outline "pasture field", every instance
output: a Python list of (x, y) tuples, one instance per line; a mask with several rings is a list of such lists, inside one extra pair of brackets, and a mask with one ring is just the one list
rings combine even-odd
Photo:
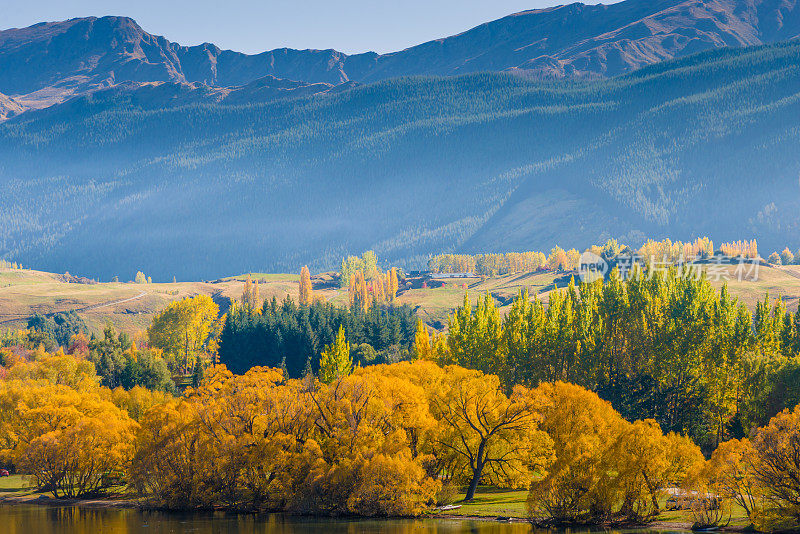
[[(23, 328), (28, 318), (36, 313), (45, 314), (74, 310), (82, 317), (92, 331), (100, 332), (109, 320), (119, 330), (132, 333), (146, 329), (155, 314), (167, 306), (171, 301), (202, 294), (210, 295), (224, 312), (233, 300), (241, 297), (246, 274), (207, 281), (141, 284), (118, 282), (89, 284), (73, 282), (74, 278), (40, 271), (0, 269), (0, 330)], [(399, 291), (397, 303), (411, 305), (422, 320), (440, 327), (445, 326), (448, 315), (463, 302), (465, 292), (469, 292), (473, 303), (487, 291), (498, 303), (502, 313), (506, 312), (517, 293), (527, 287), (532, 298), (536, 296), (547, 303), (550, 291), (567, 286), (574, 273), (541, 272), (519, 273), (488, 278), (444, 279), (441, 287), (416, 288)], [(760, 266), (756, 280), (739, 280), (735, 266), (711, 267), (704, 265), (703, 269), (709, 271), (713, 286), (720, 287), (726, 282), (731, 293), (752, 309), (768, 293), (773, 298), (783, 298), (790, 310), (797, 310), (800, 299), (800, 266), (774, 267)], [(299, 286), (299, 274), (251, 273), (251, 279), (258, 280), (261, 299), (283, 299), (288, 295), (296, 298)], [(339, 305), (347, 305), (347, 291), (338, 288), (335, 273), (325, 273), (313, 276), (314, 295)]]

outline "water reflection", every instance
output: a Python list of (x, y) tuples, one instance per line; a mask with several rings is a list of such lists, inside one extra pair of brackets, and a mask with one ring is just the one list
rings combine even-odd
[[(0, 533), (5, 534), (232, 534), (433, 534), (528, 534), (535, 533), (527, 523), (501, 523), (485, 521), (440, 520), (334, 520), (307, 518), (295, 518), (276, 515), (239, 515), (220, 513), (198, 514), (167, 514), (156, 512), (141, 512), (137, 510), (97, 510), (66, 507), (23, 506), (0, 506)], [(654, 532), (641, 530), (641, 534)]]

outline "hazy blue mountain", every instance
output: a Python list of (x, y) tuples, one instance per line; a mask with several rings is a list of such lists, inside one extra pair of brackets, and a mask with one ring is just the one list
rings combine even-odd
[[(139, 268), (159, 280), (211, 277), (257, 269), (293, 270), (306, 263), (316, 269), (335, 266), (341, 255), (374, 248), (380, 256), (410, 267), (435, 251), (547, 250), (554, 245), (584, 247), (613, 236), (631, 243), (642, 237), (684, 239), (707, 234), (717, 241), (756, 237), (765, 251), (800, 246), (800, 126), (800, 42), (759, 47), (717, 50), (659, 64), (610, 80), (549, 82), (488, 73), (446, 78), (401, 78), (360, 86), (349, 90), (261, 103), (215, 103), (202, 99), (166, 107), (138, 91), (105, 90), (39, 111), (26, 112), (0, 126), (0, 254), (41, 268), (109, 278), (116, 274), (128, 279)], [(154, 90), (184, 86), (170, 83)]]
[(349, 55), (333, 50), (296, 50), (284, 48), (253, 55), (220, 49), (212, 44), (187, 47), (147, 33), (134, 20), (123, 17), (87, 18), (37, 24), (28, 28), (0, 31), (0, 91), (27, 108), (38, 109), (114, 85), (160, 82), (207, 85), (212, 88), (242, 86), (267, 77), (317, 84), (339, 85), (345, 82), (369, 82), (409, 75), (449, 76), (488, 71), (516, 73), (536, 78), (593, 78), (618, 75), (657, 62), (715, 48), (763, 44), (792, 39), (800, 35), (800, 0), (628, 0), (610, 5), (586, 5), (578, 3), (514, 14), (455, 35), (384, 55), (372, 53)]

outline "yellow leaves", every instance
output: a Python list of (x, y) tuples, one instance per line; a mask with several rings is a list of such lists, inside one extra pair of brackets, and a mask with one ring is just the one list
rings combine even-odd
[(688, 475), (702, 465), (703, 457), (698, 447), (687, 438), (674, 434), (664, 435), (654, 420), (637, 421), (632, 424), (623, 420), (613, 408), (595, 394), (575, 385), (558, 382), (553, 384), (542, 384), (536, 391), (551, 401), (542, 405), (543, 427), (554, 441), (556, 459), (543, 479), (532, 486), (528, 501), (530, 512), (536, 517), (549, 517), (562, 521), (571, 521), (583, 519), (606, 520), (617, 512), (631, 520), (644, 521), (658, 513), (659, 492), (668, 485), (681, 484)]
[(690, 475), (689, 485), (700, 489), (707, 490), (736, 502), (751, 516), (758, 506), (757, 502), (762, 492), (753, 473), (753, 462), (756, 457), (756, 452), (748, 439), (739, 440), (734, 439), (720, 444), (714, 452), (708, 462), (704, 464), (701, 471)]
[(396, 516), (419, 515), (424, 511), (425, 505), (440, 487), (440, 482), (428, 477), (420, 465), (412, 459), (406, 451), (395, 455), (377, 454), (368, 459), (362, 459), (362, 465), (358, 466), (361, 476), (360, 482), (347, 499), (347, 510), (351, 513), (368, 516)]
[(23, 380), (27, 379), (36, 380), (46, 380), (53, 384), (62, 385), (80, 389), (96, 387), (100, 382), (96, 374), (94, 364), (81, 357), (66, 355), (60, 350), (54, 354), (42, 353), (37, 355), (34, 361), (19, 361), (9, 368), (8, 378)]
[(167, 308), (155, 317), (148, 331), (148, 336), (151, 346), (158, 348), (182, 360), (185, 370), (189, 367), (191, 359), (204, 350), (213, 342), (212, 338), (219, 313), (219, 308), (208, 295), (199, 295), (192, 298), (188, 298), (170, 303)]
[(165, 403), (172, 396), (161, 391), (154, 390), (150, 390), (137, 386), (129, 390), (119, 387), (113, 390), (110, 395), (110, 400), (117, 406), (125, 410), (133, 420), (140, 421), (146, 412), (154, 406)]
[(428, 333), (427, 328), (423, 322), (420, 319), (417, 323), (415, 335), (415, 354), (418, 359), (429, 360), (433, 360), (433, 354), (430, 343), (430, 337)]
[(756, 527), (762, 530), (777, 530), (795, 527), (800, 523), (800, 449), (800, 404), (792, 411), (786, 410), (773, 417), (768, 425), (757, 430), (751, 440), (753, 454), (747, 459), (753, 486), (760, 489), (757, 493), (759, 498), (751, 517)]
[(340, 326), (334, 343), (325, 347), (320, 357), (320, 379), (325, 383), (330, 383), (336, 379), (342, 377), (349, 375), (352, 371), (353, 364), (350, 354), (350, 345), (347, 341), (345, 335), (344, 327)]
[(549, 459), (551, 448), (550, 439), (537, 429), (538, 417), (533, 400), (528, 391), (520, 385), (509, 398), (502, 391), (498, 377), (453, 366), (438, 371), (440, 378), (435, 387), (426, 388), (432, 413), (438, 424), (436, 432), (431, 439), (432, 452), (441, 464), (449, 467), (451, 477), (457, 482), (470, 483), (466, 499), (471, 499), (479, 482), (484, 479), (488, 482), (511, 487), (523, 487), (528, 485), (536, 474)]
[[(112, 472), (124, 472), (132, 452), (131, 445), (136, 424), (127, 414), (105, 399), (100, 388), (79, 390), (42, 380), (14, 380), (4, 382), (0, 388), (0, 399), (4, 415), (0, 433), (5, 448), (4, 452), (20, 470), (31, 475), (38, 487), (47, 487), (57, 496), (79, 496), (96, 492), (102, 488), (106, 477)], [(5, 412), (9, 405), (13, 406), (11, 413)]]
[(313, 303), (313, 293), (310, 272), (307, 266), (305, 266), (301, 269), (299, 287), (299, 301), (300, 305), (309, 306)]
[(424, 390), (403, 379), (389, 380), (377, 369), (360, 370), (354, 375), (334, 380), (330, 385), (314, 381), (285, 380), (279, 369), (255, 368), (243, 376), (234, 376), (223, 367), (213, 369), (198, 389), (189, 392), (186, 398), (155, 406), (144, 416), (132, 469), (135, 486), (164, 506), (224, 506), (239, 508), (333, 513), (418, 514), (435, 493), (439, 485), (426, 474), (412, 444), (436, 424), (428, 412)]

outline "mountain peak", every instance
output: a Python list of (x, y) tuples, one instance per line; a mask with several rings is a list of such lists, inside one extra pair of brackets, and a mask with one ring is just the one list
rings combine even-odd
[(534, 78), (590, 78), (616, 76), (664, 60), (710, 49), (763, 44), (800, 37), (800, 0), (627, 0), (609, 5), (574, 3), (516, 13), (449, 37), (439, 39), (388, 54), (365, 53), (351, 56), (334, 50), (298, 50), (283, 47), (253, 56), (223, 49), (209, 42), (196, 46), (182, 46), (146, 32), (134, 19), (122, 16), (89, 17), (37, 24), (28, 28), (0, 31), (0, 91), (26, 108), (40, 108), (124, 82), (200, 83), (212, 87), (238, 87), (267, 76), (313, 84), (339, 85), (349, 81), (361, 83), (408, 75), (449, 76), (488, 71), (513, 73)]

